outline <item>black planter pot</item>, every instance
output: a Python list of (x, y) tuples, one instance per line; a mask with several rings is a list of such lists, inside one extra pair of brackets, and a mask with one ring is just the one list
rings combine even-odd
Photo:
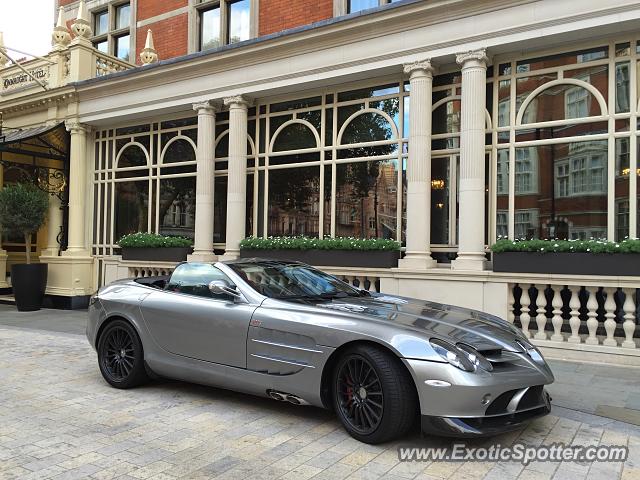
[(41, 308), (46, 287), (47, 282), (48, 264), (36, 263), (38, 264), (16, 264), (11, 266), (11, 279), (13, 292), (18, 311), (35, 311)]
[(370, 268), (390, 268), (397, 267), (400, 256), (400, 251), (370, 250), (371, 251), (348, 250), (300, 250), (288, 249), (284, 250), (256, 249), (241, 249), (240, 254), (240, 258), (250, 258), (255, 257), (278, 260), (286, 260), (303, 262), (311, 265), (324, 266), (340, 266)]
[(498, 272), (529, 273), (560, 274), (618, 276), (640, 276), (640, 254), (617, 254), (565, 253), (508, 252), (493, 254), (493, 271)]
[(122, 247), (122, 259), (125, 260), (148, 261), (171, 262), (181, 262), (186, 260), (188, 254), (192, 253), (192, 248), (190, 247), (153, 248), (132, 248)]

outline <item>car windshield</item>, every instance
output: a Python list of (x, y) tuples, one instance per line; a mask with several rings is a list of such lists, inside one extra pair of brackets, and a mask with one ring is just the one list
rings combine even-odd
[(286, 299), (323, 298), (328, 299), (346, 297), (362, 296), (366, 294), (342, 281), (305, 264), (278, 262), (239, 262), (228, 265), (238, 274), (253, 288), (260, 293), (271, 298)]

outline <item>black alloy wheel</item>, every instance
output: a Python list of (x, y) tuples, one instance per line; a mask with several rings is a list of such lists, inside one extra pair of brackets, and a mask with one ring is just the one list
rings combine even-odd
[(144, 365), (142, 345), (136, 331), (129, 323), (123, 320), (115, 320), (106, 326), (99, 339), (98, 348), (99, 365), (101, 373), (107, 382), (117, 388), (130, 388), (142, 384), (147, 378)]
[(337, 393), (339, 405), (345, 420), (349, 422), (352, 428), (362, 435), (369, 435), (377, 429), (382, 419), (384, 404), (382, 386), (379, 378), (374, 368), (365, 358), (358, 355), (350, 355), (341, 365), (337, 379)]
[(385, 349), (367, 344), (358, 344), (346, 351), (338, 361), (334, 371), (334, 408), (347, 432), (359, 441), (375, 444), (392, 440), (406, 433), (415, 423), (418, 411), (418, 401), (413, 379), (398, 357)]

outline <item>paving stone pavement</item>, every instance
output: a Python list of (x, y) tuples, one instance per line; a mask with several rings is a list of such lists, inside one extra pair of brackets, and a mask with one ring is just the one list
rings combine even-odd
[(625, 463), (534, 463), (524, 466), (516, 462), (398, 462), (398, 445), (425, 446), (448, 446), (452, 441), (439, 438), (422, 439), (417, 432), (399, 442), (377, 446), (361, 444), (346, 434), (331, 413), (311, 407), (299, 407), (217, 389), (176, 382), (154, 382), (135, 390), (121, 391), (109, 387), (100, 376), (94, 352), (81, 335), (59, 332), (17, 328), (0, 325), (0, 479), (173, 479), (177, 478), (253, 480), (278, 478), (289, 479), (446, 479), (588, 479), (593, 480), (640, 479), (640, 427), (556, 406), (551, 415), (533, 422), (524, 430), (488, 439), (466, 442), (470, 446), (509, 445), (518, 440), (533, 445), (563, 442), (579, 445), (628, 445), (631, 454)]

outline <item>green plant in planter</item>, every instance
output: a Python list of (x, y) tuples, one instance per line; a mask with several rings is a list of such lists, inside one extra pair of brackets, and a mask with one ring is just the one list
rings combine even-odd
[(612, 254), (616, 253), (631, 254), (635, 254), (640, 253), (640, 239), (627, 239), (617, 242), (612, 242), (592, 239), (588, 240), (542, 240), (538, 239), (526, 240), (518, 240), (500, 239), (490, 247), (493, 253), (515, 252), (561, 253), (589, 253), (598, 254), (603, 253)]
[(158, 234), (141, 232), (125, 235), (118, 240), (118, 245), (123, 248), (184, 248), (191, 247), (193, 243), (191, 239), (175, 236), (166, 236)]
[(0, 225), (3, 231), (11, 235), (24, 235), (26, 254), (26, 263), (31, 264), (31, 242), (33, 233), (38, 231), (45, 223), (49, 200), (47, 194), (33, 185), (16, 183), (0, 189)]
[(393, 251), (399, 251), (401, 247), (401, 243), (391, 239), (376, 238), (370, 239), (364, 239), (352, 237), (336, 237), (316, 238), (301, 236), (294, 237), (269, 237), (265, 238), (253, 237), (247, 237), (241, 241), (240, 246), (243, 249), (262, 250), (347, 250), (370, 251), (374, 250)]

